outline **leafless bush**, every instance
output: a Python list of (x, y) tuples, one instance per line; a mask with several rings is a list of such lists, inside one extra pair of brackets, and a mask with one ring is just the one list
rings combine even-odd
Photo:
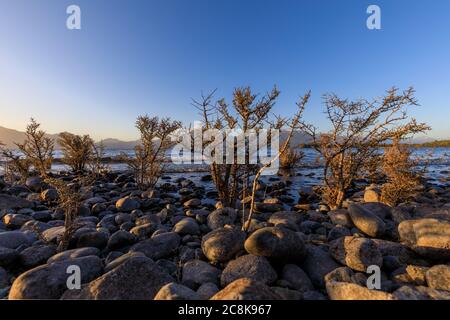
[(96, 144), (96, 143), (92, 144), (92, 154), (90, 159), (88, 163), (87, 162), (88, 169), (92, 178), (94, 179), (100, 177), (106, 173), (110, 170), (110, 168), (108, 164), (104, 162), (105, 154), (105, 149), (104, 145), (102, 141), (100, 141), (100, 142)]
[(5, 177), (12, 182), (19, 178), (20, 182), (24, 183), (29, 176), (30, 172), (31, 162), (26, 158), (20, 155), (19, 155), (8, 149), (0, 146), (0, 152), (2, 157), (3, 157)]
[(69, 184), (60, 179), (48, 177), (44, 180), (56, 189), (58, 193), (58, 204), (60, 208), (64, 210), (65, 217), (64, 226), (65, 229), (63, 235), (59, 241), (57, 249), (59, 253), (68, 249), (70, 239), (74, 233), (78, 228), (76, 221), (77, 216), (81, 203), (81, 194), (79, 190), (80, 185), (72, 183), (73, 184)]
[[(223, 134), (223, 142), (225, 145), (227, 138), (227, 130), (240, 129), (245, 136), (250, 130), (259, 130), (268, 120), (268, 116), (272, 109), (280, 92), (275, 88), (269, 93), (260, 98), (250, 90), (250, 87), (244, 88), (236, 88), (233, 93), (233, 98), (231, 108), (224, 98), (214, 102), (213, 97), (215, 91), (206, 96), (203, 93), (200, 100), (193, 100), (192, 104), (199, 110), (203, 119), (203, 130), (216, 129), (220, 130)], [(248, 183), (248, 179), (251, 174), (256, 172), (257, 167), (250, 164), (249, 157), (249, 152), (246, 152), (245, 164), (238, 164), (237, 157), (237, 144), (235, 144), (234, 161), (223, 161), (219, 163), (216, 161), (212, 161), (210, 168), (213, 180), (219, 195), (219, 199), (224, 207), (235, 207), (240, 192), (239, 185), (244, 184), (244, 190)], [(205, 146), (215, 141), (204, 141)], [(247, 142), (245, 147), (248, 148)]]
[(58, 141), (61, 147), (63, 154), (62, 162), (67, 165), (75, 172), (84, 172), (88, 163), (92, 160), (93, 156), (93, 152), (94, 142), (89, 135), (80, 136), (65, 132), (59, 135)]
[(255, 208), (255, 196), (258, 183), (260, 177), (265, 170), (270, 167), (273, 162), (277, 160), (280, 156), (286, 153), (289, 148), (291, 140), (295, 131), (299, 129), (301, 125), (300, 120), (302, 116), (304, 109), (310, 98), (312, 92), (308, 92), (296, 103), (297, 107), (297, 111), (295, 115), (289, 120), (278, 121), (276, 126), (277, 128), (281, 125), (287, 124), (289, 129), (288, 137), (287, 137), (282, 146), (276, 155), (273, 155), (272, 159), (268, 162), (263, 164), (256, 174), (253, 180), (250, 207), (249, 214), (246, 222), (243, 224), (242, 229), (246, 232), (248, 231)]
[(165, 153), (173, 144), (169, 136), (181, 127), (180, 121), (173, 121), (169, 118), (161, 118), (155, 117), (150, 118), (148, 115), (137, 117), (136, 126), (140, 133), (141, 137), (140, 145), (136, 146), (134, 158), (122, 153), (122, 158), (133, 171), (136, 182), (140, 188), (153, 189), (159, 179), (163, 173), (165, 165)]
[(53, 157), (54, 141), (49, 137), (47, 137), (45, 131), (38, 129), (40, 128), (40, 124), (36, 122), (32, 117), (31, 122), (27, 126), (25, 134), (26, 134), (26, 140), (22, 143), (16, 143), (16, 145), (20, 151), (24, 154), (25, 157), (42, 176), (46, 176), (48, 171), (51, 167)]
[(292, 147), (289, 146), (285, 151), (284, 153), (280, 154), (280, 168), (283, 169), (292, 169), (296, 167), (304, 156), (304, 153), (300, 151), (296, 150)]
[(387, 182), (382, 187), (382, 191), (381, 198), (383, 202), (391, 206), (395, 206), (400, 202), (406, 200), (414, 191), (419, 184), (420, 176), (420, 172), (416, 170), (417, 162), (411, 158), (411, 152), (408, 146), (400, 143), (400, 139), (397, 138), (393, 140), (392, 145), (386, 148), (384, 153), (382, 170), (387, 177)]
[(325, 185), (323, 198), (332, 209), (342, 207), (346, 191), (350, 188), (353, 182), (368, 166), (368, 162), (376, 158), (378, 146), (397, 136), (405, 137), (430, 129), (424, 123), (418, 123), (413, 119), (406, 123), (408, 117), (406, 112), (407, 108), (419, 105), (414, 97), (414, 90), (410, 88), (402, 93), (396, 88), (391, 88), (383, 98), (370, 101), (363, 99), (352, 101), (340, 98), (334, 94), (329, 94), (324, 96), (327, 118), (331, 123), (331, 132), (319, 135), (315, 127), (309, 124), (302, 123), (302, 129), (312, 137), (314, 146), (324, 160), (324, 175)]

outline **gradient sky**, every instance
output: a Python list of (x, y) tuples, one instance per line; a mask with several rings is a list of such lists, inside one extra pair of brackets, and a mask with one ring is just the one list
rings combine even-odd
[[(233, 87), (251, 85), (256, 92), (266, 93), (275, 83), (282, 92), (275, 111), (287, 115), (293, 113), (295, 100), (309, 88), (313, 96), (304, 117), (326, 131), (321, 95), (331, 91), (348, 98), (377, 97), (394, 85), (403, 88), (415, 86), (421, 107), (412, 113), (418, 120), (428, 122), (434, 129), (428, 136), (450, 139), (450, 0), (370, 0), (304, 0), (135, 0), (131, 1), (119, 0), (0, 0), (0, 126), (22, 130), (31, 116), (35, 117), (50, 134), (66, 130), (79, 134), (88, 133), (97, 139), (112, 137), (128, 140), (138, 138), (133, 122), (138, 114), (145, 114), (172, 117), (187, 122), (200, 119), (190, 104), (191, 97), (198, 97), (201, 92), (218, 88), (217, 98), (224, 97), (229, 100)], [(366, 28), (366, 8), (371, 4), (378, 4), (382, 10), (382, 31), (371, 31)], [(82, 13), (82, 30), (66, 30), (66, 7), (71, 4), (80, 5)]]

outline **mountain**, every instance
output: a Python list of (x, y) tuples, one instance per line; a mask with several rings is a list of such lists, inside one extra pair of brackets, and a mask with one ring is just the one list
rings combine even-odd
[[(11, 149), (15, 149), (16, 147), (15, 143), (23, 143), (26, 137), (25, 133), (17, 130), (7, 128), (0, 126), (0, 142), (6, 145), (7, 148)], [(116, 139), (106, 139), (102, 140), (103, 146), (104, 144), (105, 149), (113, 150), (124, 149), (133, 149), (138, 143), (138, 141), (123, 141)], [(52, 138), (55, 142), (55, 148), (58, 149), (59, 147), (57, 141), (59, 134), (47, 134), (48, 137)]]
[(101, 142), (105, 148), (105, 149), (114, 150), (126, 150), (133, 149), (136, 145), (140, 144), (138, 140), (134, 141), (123, 141), (118, 139), (108, 138), (109, 139), (105, 139), (98, 142), (99, 143)]

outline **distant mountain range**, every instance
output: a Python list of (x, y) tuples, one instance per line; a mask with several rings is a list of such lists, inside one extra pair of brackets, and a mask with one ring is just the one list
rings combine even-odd
[[(7, 128), (0, 126), (0, 141), (8, 148), (15, 149), (15, 143), (22, 143), (25, 139), (26, 136), (25, 133), (17, 130)], [(124, 141), (117, 139), (112, 138), (108, 138), (101, 141), (106, 149), (111, 150), (126, 150), (133, 149), (139, 142), (138, 140), (130, 141)], [(306, 144), (311, 142), (311, 140), (305, 133), (301, 132), (295, 133), (291, 142), (291, 146), (296, 146), (300, 144)], [(429, 137), (419, 137), (408, 141), (410, 143), (420, 144), (423, 143), (432, 142), (437, 140)], [(48, 134), (47, 136), (55, 140), (55, 148), (58, 149), (59, 147), (57, 140), (59, 134)], [(284, 132), (281, 135), (282, 139), (286, 137), (288, 133)]]
[[(0, 141), (7, 146), (5, 147), (12, 149), (16, 148), (15, 143), (23, 143), (26, 137), (25, 133), (17, 130), (7, 128), (0, 126)], [(138, 143), (138, 141), (122, 141), (117, 139), (110, 138), (102, 140), (105, 149), (114, 150), (122, 150), (133, 149)], [(55, 148), (58, 149), (59, 147), (57, 141), (59, 134), (47, 134), (47, 136), (55, 140)]]

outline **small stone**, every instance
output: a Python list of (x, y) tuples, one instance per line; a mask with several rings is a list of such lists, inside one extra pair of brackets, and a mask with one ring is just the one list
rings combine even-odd
[(37, 246), (33, 246), (25, 249), (21, 252), (19, 257), (21, 266), (27, 269), (29, 269), (37, 266), (46, 263), (49, 258), (56, 254), (56, 250), (55, 246), (47, 245), (39, 245)]
[(276, 293), (271, 289), (271, 288), (264, 284), (258, 281), (250, 279), (242, 278), (231, 283), (212, 297), (211, 300), (279, 300), (283, 298)]
[(234, 257), (238, 252), (244, 249), (244, 243), (246, 235), (244, 232), (237, 228), (227, 227), (222, 228), (218, 228), (203, 236), (201, 245), (203, 252), (207, 258), (211, 261), (216, 262), (224, 262), (228, 261)]
[(154, 299), (155, 300), (199, 300), (200, 296), (196, 292), (189, 288), (180, 284), (174, 283), (176, 282), (172, 282), (165, 285), (159, 290)]
[(200, 231), (198, 223), (192, 218), (187, 217), (176, 223), (173, 229), (173, 232), (175, 232), (181, 235), (196, 235), (200, 233)]
[(355, 226), (364, 233), (372, 237), (380, 237), (384, 235), (386, 228), (385, 224), (379, 217), (363, 208), (363, 207), (356, 204), (349, 204), (348, 211), (350, 216)]
[(222, 209), (217, 209), (210, 213), (207, 218), (207, 224), (210, 229), (213, 230), (224, 227), (226, 225), (233, 225), (237, 217), (237, 212), (235, 209), (231, 208), (220, 208)]
[(78, 239), (77, 244), (77, 248), (86, 247), (95, 247), (101, 249), (102, 249), (106, 246), (108, 242), (109, 236), (108, 234), (104, 232), (92, 231), (93, 232), (88, 232), (81, 235)]
[(320, 288), (324, 288), (325, 286), (324, 278), (327, 274), (335, 269), (340, 267), (330, 255), (329, 253), (316, 246), (308, 245), (306, 247), (306, 256), (304, 262), (303, 260), (302, 268), (307, 274), (315, 286)]
[(21, 274), (13, 283), (9, 295), (8, 299), (59, 299), (67, 288), (67, 268), (71, 265), (76, 265), (82, 270), (81, 275), (81, 283), (86, 283), (98, 277), (103, 272), (103, 267), (101, 259), (96, 256), (89, 256), (73, 259), (69, 259), (39, 266), (26, 272)]
[(450, 266), (446, 265), (438, 265), (431, 267), (426, 273), (426, 280), (428, 284), (429, 287), (434, 289), (450, 291)]
[(120, 230), (112, 234), (107, 243), (107, 246), (109, 250), (113, 250), (121, 248), (127, 246), (133, 245), (136, 241), (137, 240), (134, 234), (131, 233), (123, 230)]
[(238, 258), (229, 262), (223, 271), (221, 277), (221, 284), (223, 288), (232, 282), (240, 278), (247, 278), (257, 280), (265, 284), (272, 284), (277, 278), (277, 274), (268, 261), (265, 257), (250, 255), (245, 255)]
[(95, 300), (152, 300), (163, 286), (168, 283), (173, 282), (173, 278), (169, 275), (161, 270), (151, 259), (141, 256), (137, 256), (128, 259), (117, 267), (99, 277), (85, 286), (82, 286), (81, 290), (67, 290), (62, 297), (62, 299)]
[(124, 212), (130, 212), (136, 209), (138, 209), (141, 207), (140, 206), (139, 202), (129, 197), (125, 197), (120, 199), (116, 202), (116, 206), (117, 210)]
[(40, 197), (43, 200), (41, 201), (49, 202), (53, 202), (57, 200), (58, 198), (58, 192), (56, 189), (52, 188), (51, 189), (47, 189), (41, 192)]
[(305, 256), (305, 246), (301, 237), (295, 232), (285, 228), (275, 227), (267, 227), (258, 230), (251, 234), (245, 242), (245, 248), (248, 253), (259, 256), (264, 256), (268, 258), (288, 263), (291, 262), (301, 262)]
[(218, 292), (219, 292), (219, 289), (216, 284), (212, 283), (204, 283), (198, 288), (197, 293), (202, 300), (208, 300)]
[(281, 278), (289, 283), (289, 287), (293, 289), (297, 290), (301, 292), (309, 291), (315, 289), (311, 281), (308, 276), (301, 268), (296, 265), (292, 264), (288, 264), (283, 267)]
[(327, 212), (327, 214), (330, 218), (331, 222), (336, 225), (341, 225), (348, 228), (352, 228), (354, 225), (351, 219), (347, 210), (348, 209), (338, 209)]
[(327, 282), (326, 288), (328, 295), (331, 300), (395, 300), (395, 297), (391, 294), (382, 291), (376, 290), (372, 290), (367, 288), (353, 283), (339, 282)]
[(68, 250), (58, 253), (54, 255), (47, 260), (47, 263), (50, 264), (57, 261), (61, 261), (65, 260), (74, 259), (87, 256), (95, 256), (100, 254), (100, 250), (98, 248), (88, 247), (84, 247), (86, 248), (81, 248)]
[(196, 288), (201, 285), (205, 283), (212, 283), (218, 285), (221, 272), (220, 270), (206, 262), (199, 260), (192, 260), (187, 262), (183, 265), (182, 274), (182, 283), (187, 286), (191, 288)]
[(172, 232), (165, 232), (152, 237), (152, 238), (139, 242), (130, 248), (130, 252), (142, 252), (149, 258), (156, 260), (169, 256), (175, 252), (178, 248), (181, 240), (179, 234)]
[(372, 265), (382, 266), (383, 262), (383, 258), (375, 243), (369, 239), (354, 237), (344, 237), (333, 241), (330, 245), (330, 254), (339, 262), (357, 271), (366, 272), (368, 267)]

